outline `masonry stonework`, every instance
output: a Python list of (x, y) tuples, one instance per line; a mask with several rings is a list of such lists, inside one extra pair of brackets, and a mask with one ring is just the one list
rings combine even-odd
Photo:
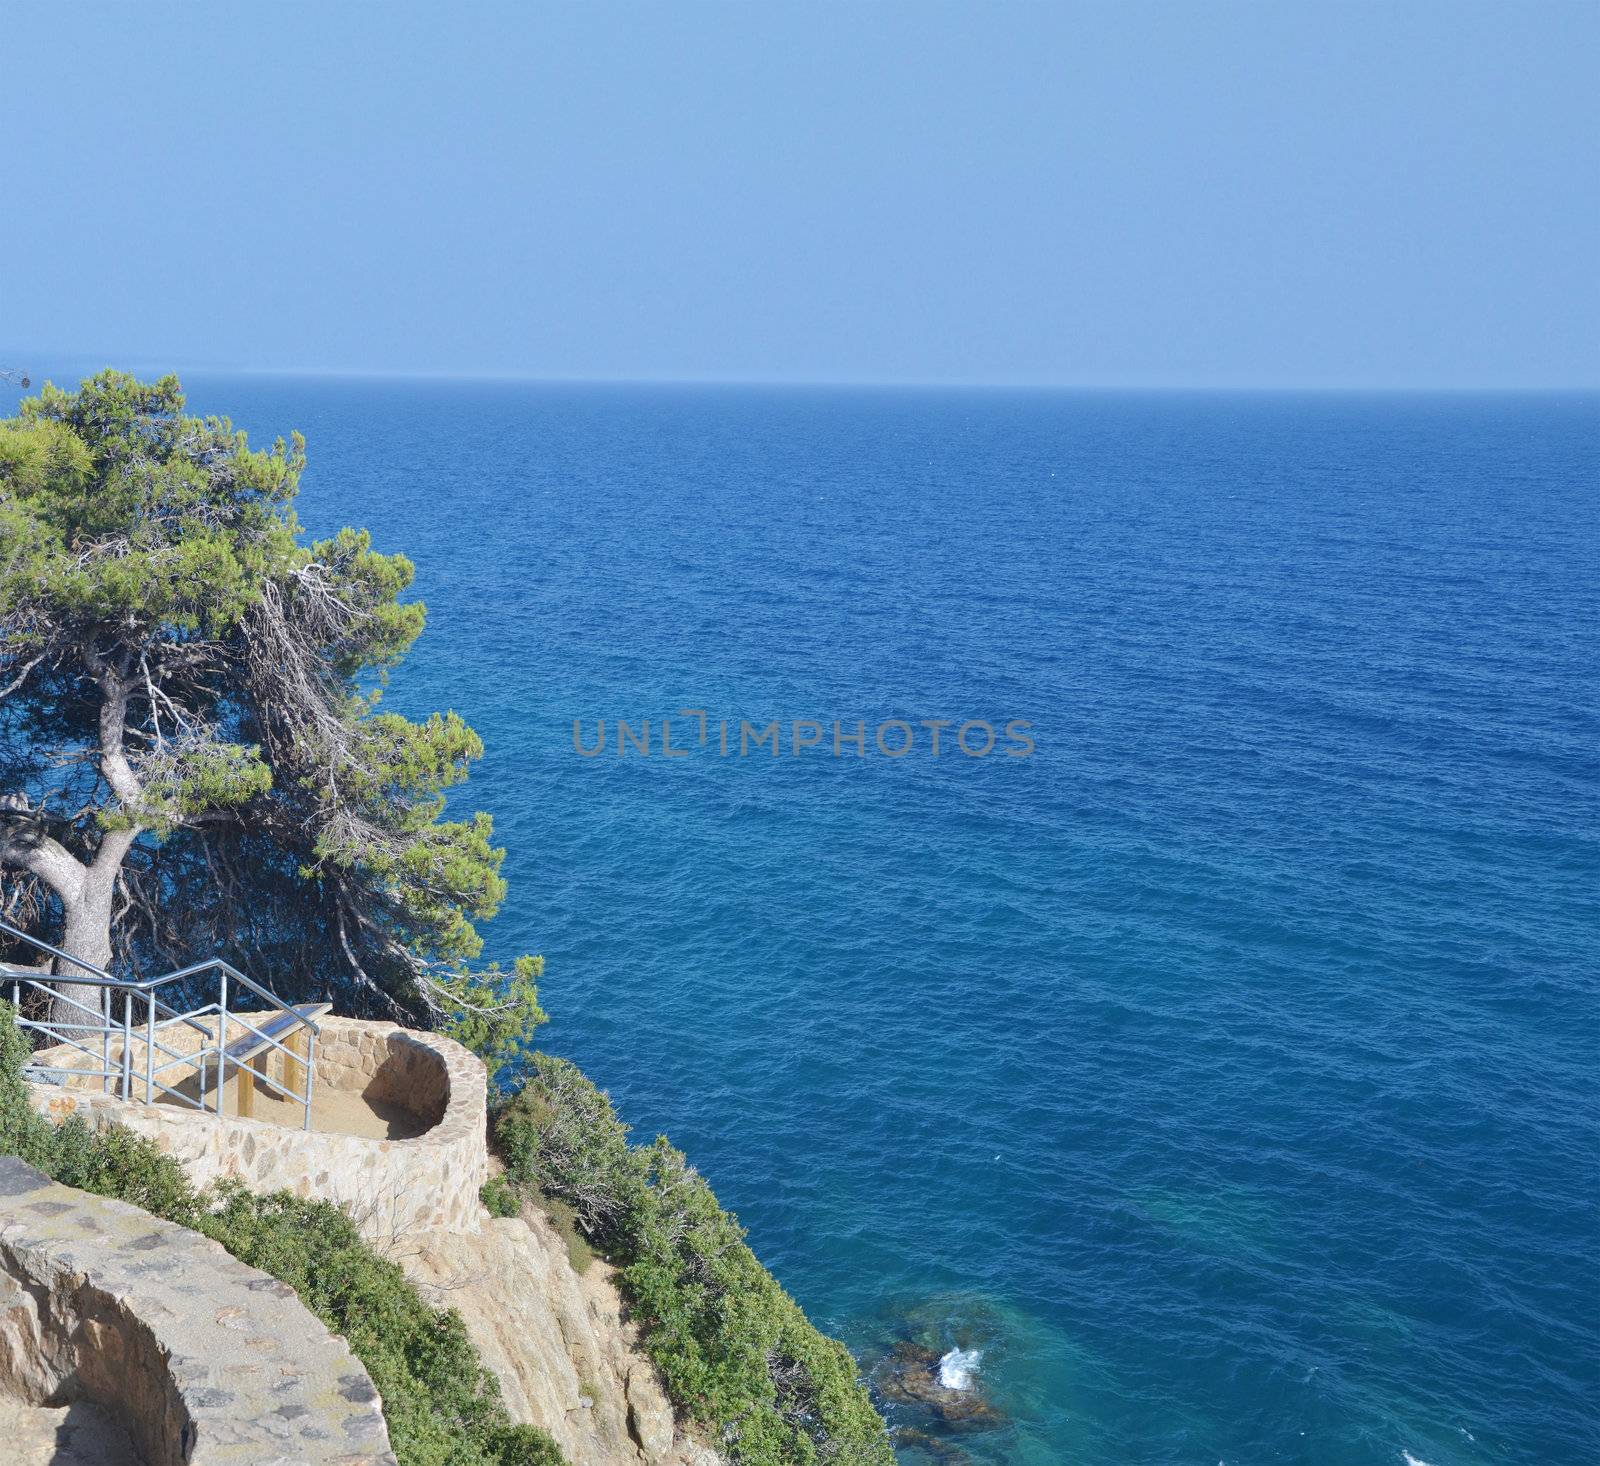
[[(418, 1229), (438, 1228), (475, 1234), (483, 1216), (478, 1193), (488, 1175), (485, 1072), (479, 1059), (447, 1037), (391, 1024), (328, 1016), (320, 1021), (315, 1082), (399, 1106), (432, 1125), (414, 1138), (382, 1140), (331, 1132), (294, 1129), (269, 1121), (199, 1111), (171, 1103), (148, 1104), (102, 1093), (95, 1080), (29, 1084), (30, 1104), (56, 1122), (76, 1112), (97, 1127), (118, 1123), (152, 1139), (163, 1152), (176, 1158), (197, 1186), (232, 1177), (257, 1194), (283, 1190), (345, 1206), (368, 1239), (381, 1242)], [(72, 1050), (57, 1050), (34, 1058), (67, 1066), (73, 1060)], [(143, 1050), (136, 1037), (131, 1057), (133, 1074), (142, 1074)]]
[[(36, 1410), (85, 1403), (104, 1411), (152, 1466), (395, 1466), (378, 1393), (361, 1362), (307, 1310), (288, 1286), (235, 1260), (217, 1243), (124, 1203), (60, 1186), (13, 1157), (0, 1157), (0, 1395)], [(0, 1442), (0, 1459), (10, 1460), (23, 1441)]]

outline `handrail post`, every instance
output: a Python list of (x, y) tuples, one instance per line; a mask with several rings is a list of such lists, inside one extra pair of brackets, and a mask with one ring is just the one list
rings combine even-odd
[(112, 1014), (111, 1003), (111, 990), (107, 988), (100, 988), (100, 1013), (102, 1046), (102, 1080), (103, 1092), (108, 1094), (112, 1092), (112, 1081), (110, 1061), (110, 1042)]
[(307, 1025), (306, 1039), (308, 1061), (301, 1076), (305, 1087), (305, 1116), (303, 1128), (309, 1132), (312, 1127), (312, 1097), (314, 1085), (313, 1079), (317, 1056), (317, 1034)]
[(131, 1100), (132, 1071), (131, 1066), (132, 992), (125, 988), (122, 993), (124, 1010), (123, 1017), (122, 1089), (121, 1097), (125, 1102)]
[(150, 989), (146, 994), (147, 1002), (147, 1029), (146, 1094), (145, 1101), (147, 1105), (153, 1103), (155, 1026), (155, 1001), (154, 990)]
[(228, 980), (226, 967), (218, 967), (219, 987), (219, 1005), (217, 1039), (217, 1090), (216, 1107), (219, 1118), (224, 1115), (224, 1096), (227, 1079), (226, 1060), (228, 1010)]

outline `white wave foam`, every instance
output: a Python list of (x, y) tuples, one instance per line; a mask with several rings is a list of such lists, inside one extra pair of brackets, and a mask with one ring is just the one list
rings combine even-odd
[(1408, 1451), (1402, 1449), (1401, 1455), (1407, 1466), (1428, 1466), (1430, 1464), (1414, 1456)]
[(953, 1348), (939, 1360), (938, 1382), (945, 1389), (965, 1391), (971, 1389), (976, 1371), (982, 1357), (979, 1349), (964, 1350)]

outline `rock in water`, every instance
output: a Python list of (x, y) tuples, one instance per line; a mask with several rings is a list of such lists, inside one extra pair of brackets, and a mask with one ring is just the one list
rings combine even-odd
[(972, 1387), (970, 1371), (943, 1370), (945, 1378), (966, 1378), (967, 1387), (953, 1388), (941, 1380), (941, 1364), (948, 1356), (909, 1340), (901, 1340), (879, 1371), (878, 1388), (886, 1400), (919, 1405), (932, 1411), (943, 1425), (959, 1428), (982, 1428), (1000, 1424), (1000, 1414)]

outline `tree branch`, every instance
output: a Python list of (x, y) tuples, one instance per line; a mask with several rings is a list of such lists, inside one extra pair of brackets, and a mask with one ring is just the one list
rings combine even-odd
[(66, 903), (80, 900), (88, 869), (64, 846), (39, 829), (37, 813), (29, 807), (26, 795), (12, 794), (0, 797), (0, 865), (32, 874), (44, 882)]
[(127, 853), (141, 832), (142, 827), (133, 826), (126, 828), (119, 828), (105, 832), (88, 870), (92, 874), (108, 870), (117, 871)]
[(103, 665), (98, 674), (103, 696), (99, 719), (101, 771), (111, 789), (124, 806), (131, 810), (138, 806), (143, 792), (139, 781), (126, 754), (124, 742), (129, 695), (128, 683), (121, 675)]
[(44, 660), (45, 652), (40, 654), (24, 664), (13, 679), (0, 689), (0, 701), (9, 696), (19, 688), (39, 663)]

